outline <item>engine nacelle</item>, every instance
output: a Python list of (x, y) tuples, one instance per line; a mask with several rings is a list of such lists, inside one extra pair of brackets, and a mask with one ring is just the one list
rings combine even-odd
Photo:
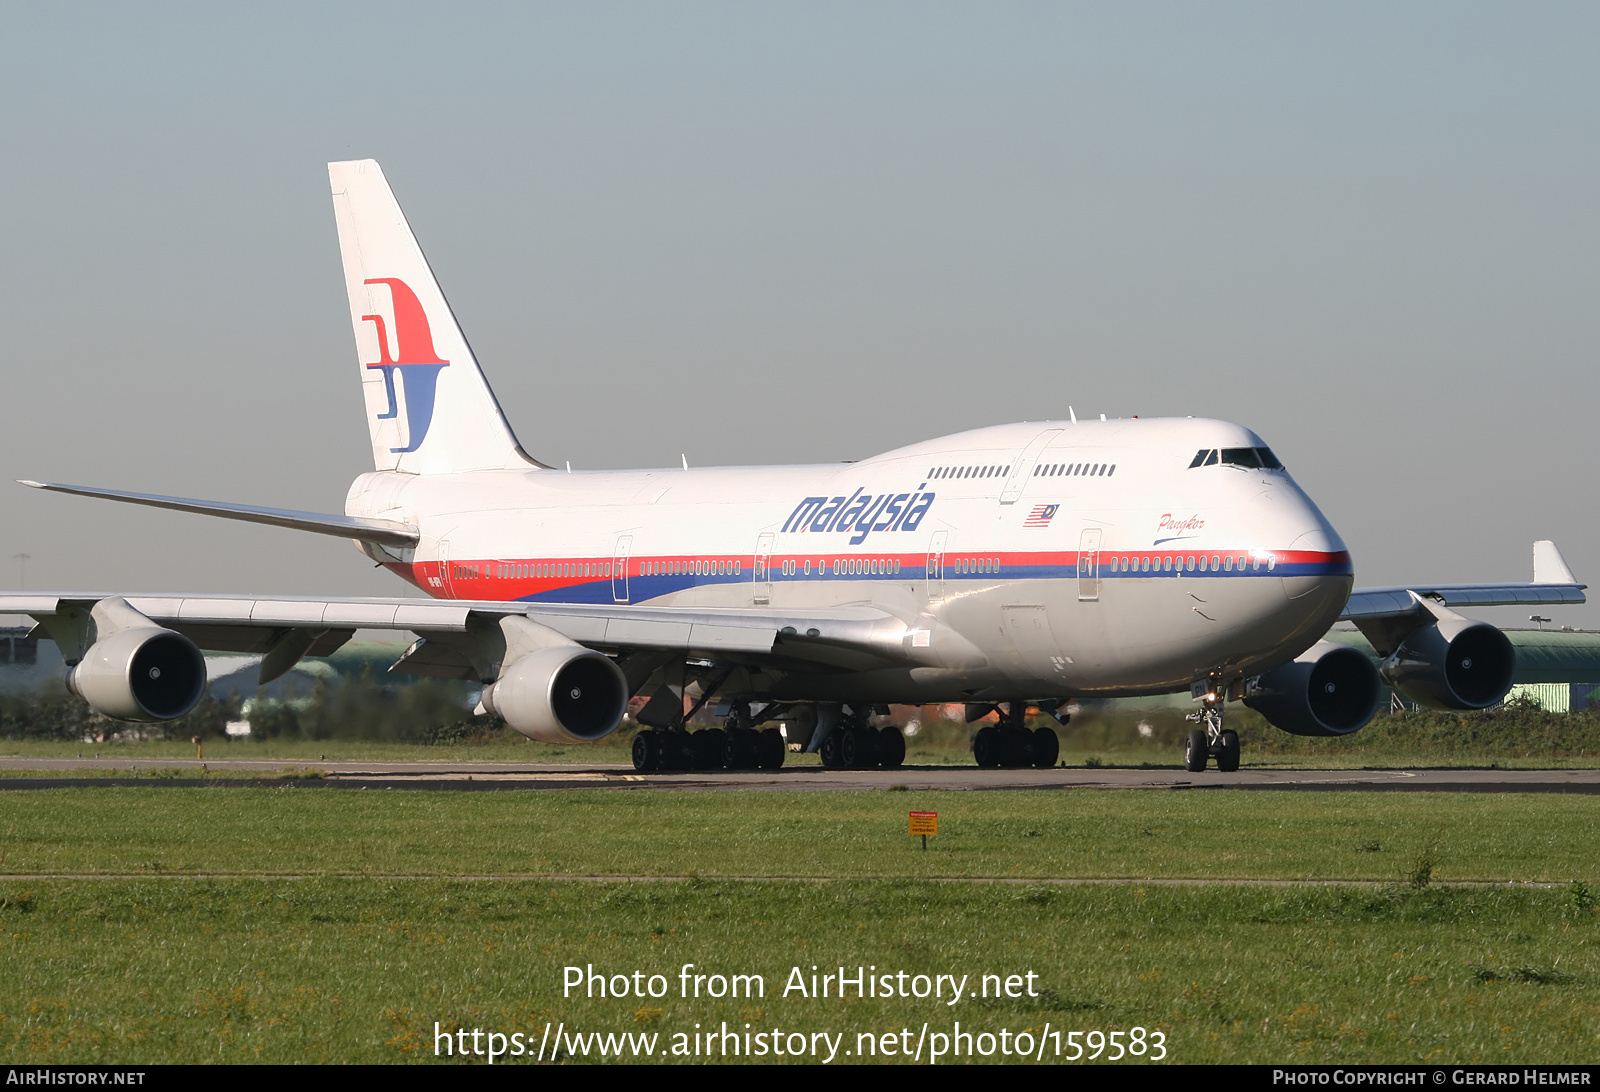
[(1515, 651), (1508, 638), (1493, 625), (1457, 618), (1435, 621), (1412, 632), (1380, 666), (1383, 679), (1417, 704), (1431, 709), (1456, 711), (1485, 709), (1501, 701), (1512, 685), (1516, 664)]
[(501, 716), (513, 729), (530, 738), (554, 744), (597, 740), (614, 730), (623, 718), (630, 692), (623, 673), (609, 657), (574, 644), (561, 644), (532, 651), (503, 668), (499, 678), (482, 692), (483, 707)]
[(93, 643), (67, 677), (68, 687), (99, 713), (118, 720), (149, 722), (172, 720), (192, 711), (204, 693), (207, 680), (205, 659), (194, 643), (180, 633), (153, 625), (119, 630)]
[(1322, 640), (1293, 661), (1283, 665), (1255, 680), (1244, 699), (1246, 705), (1262, 714), (1273, 726), (1292, 734), (1306, 736), (1343, 736), (1363, 728), (1377, 712), (1382, 687), (1379, 673), (1368, 657), (1354, 647)]

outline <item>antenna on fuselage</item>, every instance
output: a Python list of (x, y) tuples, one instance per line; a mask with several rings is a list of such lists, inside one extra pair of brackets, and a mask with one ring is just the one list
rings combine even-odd
[(566, 472), (570, 474), (572, 471), (570, 460), (566, 460), (565, 464)]
[(1077, 420), (1073, 407), (1069, 405), (1069, 416), (1071, 423), (1076, 424)]
[(682, 467), (685, 471), (689, 469), (687, 461), (686, 454), (681, 454), (680, 456), (682, 463)]

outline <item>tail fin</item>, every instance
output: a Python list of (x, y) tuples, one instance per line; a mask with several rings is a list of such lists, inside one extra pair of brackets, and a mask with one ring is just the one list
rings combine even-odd
[(331, 188), (376, 469), (427, 474), (541, 465), (523, 452), (483, 375), (377, 162), (370, 160), (329, 163)]

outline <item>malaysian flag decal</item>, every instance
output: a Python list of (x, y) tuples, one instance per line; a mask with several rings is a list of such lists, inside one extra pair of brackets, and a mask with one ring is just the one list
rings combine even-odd
[(1059, 504), (1036, 505), (1028, 515), (1022, 525), (1026, 528), (1041, 528), (1048, 527), (1051, 520), (1058, 510)]

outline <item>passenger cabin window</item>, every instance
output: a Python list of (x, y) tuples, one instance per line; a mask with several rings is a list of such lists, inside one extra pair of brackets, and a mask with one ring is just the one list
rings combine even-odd
[[(1113, 476), (1117, 468), (1117, 464), (1043, 464), (1035, 467), (1032, 476)], [(1201, 465), (1201, 461), (1207, 453), (1203, 451), (1196, 456), (1196, 460), (1190, 467)], [(1005, 475), (1010, 471), (1008, 467), (994, 468), (995, 473)]]

